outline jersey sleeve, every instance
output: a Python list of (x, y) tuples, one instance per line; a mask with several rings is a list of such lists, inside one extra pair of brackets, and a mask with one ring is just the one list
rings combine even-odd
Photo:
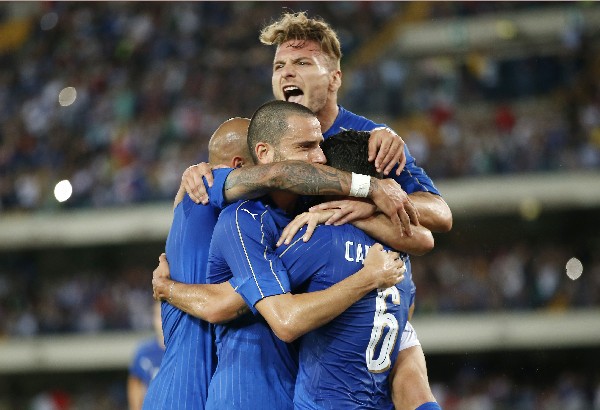
[(209, 197), (210, 204), (220, 209), (226, 208), (227, 204), (224, 195), (224, 188), (225, 182), (230, 172), (233, 171), (233, 168), (221, 168), (213, 170), (213, 185), (209, 188), (206, 182), (206, 178), (202, 178)]
[[(393, 177), (402, 187), (408, 194), (416, 192), (430, 192), (437, 195), (441, 195), (430, 178), (426, 173), (424, 169), (417, 166), (415, 159), (410, 153), (407, 144), (404, 148), (406, 160), (406, 164), (403, 170), (399, 176), (395, 176), (396, 168), (391, 171), (389, 175)], [(323, 134), (326, 138), (344, 129), (354, 129), (360, 131), (371, 131), (377, 128), (382, 127), (391, 128), (385, 124), (381, 123), (377, 123), (364, 117), (348, 112), (341, 107), (339, 117), (331, 128), (327, 132)]]
[(283, 245), (279, 247), (277, 251), (287, 270), (293, 289), (301, 285), (323, 269), (327, 264), (330, 258), (331, 244), (331, 230), (319, 224), (308, 242), (304, 242), (302, 238), (306, 230), (306, 226), (298, 231), (289, 245)]
[(140, 344), (136, 349), (134, 353), (133, 359), (131, 361), (129, 365), (129, 369), (128, 370), (130, 375), (134, 376), (141, 380), (145, 380), (145, 373), (142, 367), (141, 363), (144, 353), (144, 348), (145, 344)]
[(290, 292), (289, 278), (286, 269), (273, 248), (276, 241), (276, 233), (271, 225), (264, 221), (269, 218), (267, 211), (263, 208), (252, 207), (253, 202), (244, 201), (240, 203), (232, 205), (223, 212), (213, 235), (213, 247), (220, 247), (219, 253), (229, 267), (233, 276), (230, 282), (233, 287), (244, 299), (252, 311), (256, 314), (255, 304), (266, 297)]
[(396, 176), (395, 169), (391, 171), (389, 175), (393, 175), (393, 177), (401, 186), (408, 195), (415, 192), (429, 192), (437, 195), (441, 195), (428, 175), (423, 168), (417, 166), (415, 158), (411, 155), (407, 145), (405, 145), (406, 164), (399, 176)]

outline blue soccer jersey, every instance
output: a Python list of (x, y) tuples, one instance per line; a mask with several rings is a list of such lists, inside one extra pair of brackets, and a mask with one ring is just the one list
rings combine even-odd
[[(440, 195), (433, 182), (422, 168), (418, 167), (414, 158), (410, 153), (407, 145), (405, 145), (406, 164), (399, 176), (395, 176), (395, 169), (389, 174), (402, 186), (403, 190), (409, 194), (416, 192), (430, 192), (437, 195)], [(387, 126), (384, 124), (378, 124), (366, 118), (353, 113), (338, 105), (339, 112), (333, 124), (323, 135), (325, 139), (345, 129), (353, 129), (359, 131), (370, 131), (378, 127)]]
[[(301, 289), (310, 291), (324, 289), (359, 270), (369, 248), (375, 241), (353, 226), (319, 227), (309, 242), (295, 241), (288, 247), (273, 247), (281, 231), (289, 221), (288, 216), (265, 201), (241, 201), (226, 208), (219, 218), (211, 246), (208, 281), (220, 282), (228, 280), (255, 313), (255, 304), (266, 297)], [(302, 341), (301, 372), (296, 383), (298, 404), (310, 408), (351, 408), (362, 405), (366, 408), (380, 408), (391, 404), (387, 375), (397, 355), (398, 334), (405, 326), (411, 298), (410, 276), (397, 287), (371, 293), (330, 324), (305, 336), (315, 340), (317, 351), (310, 347), (311, 343)], [(251, 408), (280, 409), (291, 408), (296, 374), (296, 352), (293, 346), (278, 339), (260, 316), (247, 315), (223, 326), (217, 326), (218, 366), (210, 385), (207, 408)], [(337, 380), (327, 378), (322, 368), (315, 368), (310, 358), (316, 354), (323, 355), (322, 367), (333, 372), (342, 371)], [(324, 340), (331, 343), (332, 352), (323, 348)]]
[[(226, 324), (215, 326), (218, 364), (209, 387), (207, 409), (273, 409), (284, 410), (293, 408), (293, 393), (298, 365), (297, 351), (292, 344), (286, 344), (274, 335), (269, 326), (260, 315), (248, 314)], [(280, 231), (290, 221), (282, 212), (260, 201), (241, 201), (223, 209), (215, 229), (211, 245), (208, 280), (212, 283), (219, 283), (228, 280), (253, 310), (255, 302), (265, 297), (289, 292), (290, 286), (285, 268), (273, 249)]]
[[(409, 194), (416, 192), (429, 192), (436, 195), (440, 194), (433, 182), (423, 169), (417, 166), (415, 158), (411, 154), (406, 144), (404, 150), (405, 151), (406, 163), (400, 175), (396, 176), (395, 167), (389, 175), (395, 179), (406, 193)], [(345, 129), (353, 129), (359, 131), (370, 131), (378, 127), (385, 127), (385, 124), (378, 124), (373, 121), (344, 109), (342, 106), (338, 106), (339, 110), (338, 114), (333, 124), (323, 135), (325, 139)], [(406, 264), (407, 273), (412, 273), (410, 261), (407, 257)], [(416, 289), (413, 282), (412, 286), (413, 300)]]
[[(405, 326), (412, 297), (411, 273), (407, 273), (404, 280), (394, 287), (372, 291), (331, 322), (303, 336), (300, 343), (299, 370), (296, 383), (294, 401), (296, 409), (393, 409), (388, 377), (397, 357), (401, 334)], [(277, 249), (287, 269), (292, 283), (309, 279), (302, 286), (307, 292), (325, 289), (353, 274), (360, 269), (369, 249), (376, 241), (360, 230), (351, 225), (336, 226), (318, 226), (310, 240), (306, 243), (302, 241), (303, 231), (299, 232), (289, 246)]]
[[(143, 409), (204, 409), (210, 380), (216, 365), (216, 357), (212, 325), (185, 313), (163, 301), (161, 308), (162, 321), (166, 350), (160, 370), (151, 384), (144, 401)], [(186, 195), (174, 210), (173, 220), (166, 244), (166, 252), (172, 278), (179, 282), (191, 284), (207, 283), (206, 275), (210, 242), (220, 209), (213, 206), (197, 205)], [(215, 170), (214, 177), (218, 184), (222, 184), (231, 169)], [(210, 189), (209, 194), (220, 201), (220, 192)]]
[(164, 350), (155, 337), (140, 343), (136, 350), (132, 361), (129, 367), (129, 374), (138, 378), (147, 386), (149, 385), (159, 370), (164, 353)]
[[(395, 176), (395, 168), (390, 174), (401, 186), (403, 190), (409, 194), (416, 192), (429, 192), (436, 195), (440, 194), (433, 182), (426, 173), (424, 169), (420, 168), (416, 164), (415, 158), (411, 155), (407, 145), (405, 145), (406, 164), (399, 176)], [(380, 124), (346, 110), (342, 106), (338, 106), (339, 110), (337, 117), (332, 125), (323, 135), (325, 139), (333, 135), (346, 129), (353, 129), (359, 131), (370, 131), (378, 127), (387, 126), (384, 124)], [(222, 194), (220, 196), (210, 199), (212, 203), (221, 208), (225, 206)], [(224, 186), (224, 180), (220, 182), (216, 181), (212, 188), (216, 191), (222, 191)], [(407, 272), (411, 271), (410, 261), (407, 258)], [(414, 283), (413, 285), (413, 294), (414, 292)]]

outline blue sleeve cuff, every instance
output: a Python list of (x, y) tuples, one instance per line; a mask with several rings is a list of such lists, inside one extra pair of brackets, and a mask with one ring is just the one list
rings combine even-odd
[(224, 188), (225, 182), (230, 172), (233, 171), (233, 168), (221, 168), (213, 170), (213, 177), (214, 181), (212, 187), (209, 188), (204, 177), (203, 179), (209, 198), (210, 204), (220, 209), (222, 209), (228, 205), (224, 197)]
[[(261, 278), (260, 286), (258, 286), (254, 278), (246, 278), (246, 280), (241, 281), (234, 277), (230, 279), (230, 283), (238, 294), (240, 294), (254, 315), (259, 314), (254, 305), (266, 297), (287, 293), (291, 291), (290, 288), (289, 283), (284, 283), (274, 278), (267, 280), (265, 278)], [(284, 278), (287, 276), (285, 275), (276, 275), (280, 278)]]
[(396, 166), (390, 174), (401, 186), (406, 193), (409, 194), (416, 192), (429, 192), (436, 195), (441, 195), (439, 191), (438, 191), (430, 177), (428, 176), (423, 168), (417, 166), (415, 159), (412, 156), (407, 146), (405, 146), (406, 164), (399, 176), (395, 176)]

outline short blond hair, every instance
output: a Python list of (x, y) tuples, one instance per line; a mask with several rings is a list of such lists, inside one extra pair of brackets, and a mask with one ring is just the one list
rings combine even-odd
[(319, 43), (323, 52), (335, 62), (338, 69), (342, 55), (340, 42), (336, 33), (329, 24), (320, 18), (308, 18), (305, 11), (296, 13), (283, 13), (280, 19), (263, 28), (260, 33), (259, 39), (264, 44), (278, 46), (285, 42), (292, 40), (308, 41), (311, 40)]

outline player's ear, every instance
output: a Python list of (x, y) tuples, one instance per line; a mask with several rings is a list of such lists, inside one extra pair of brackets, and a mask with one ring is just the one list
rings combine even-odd
[(265, 142), (258, 142), (255, 147), (255, 153), (259, 163), (264, 164), (273, 162), (274, 155), (274, 151), (273, 147), (269, 144)]
[(336, 69), (331, 71), (330, 86), (329, 86), (331, 91), (336, 92), (338, 91), (341, 86), (342, 82), (342, 73), (340, 69)]
[(245, 162), (243, 158), (239, 156), (235, 156), (232, 160), (231, 164), (232, 166), (232, 168), (241, 168), (244, 164), (245, 166)]

